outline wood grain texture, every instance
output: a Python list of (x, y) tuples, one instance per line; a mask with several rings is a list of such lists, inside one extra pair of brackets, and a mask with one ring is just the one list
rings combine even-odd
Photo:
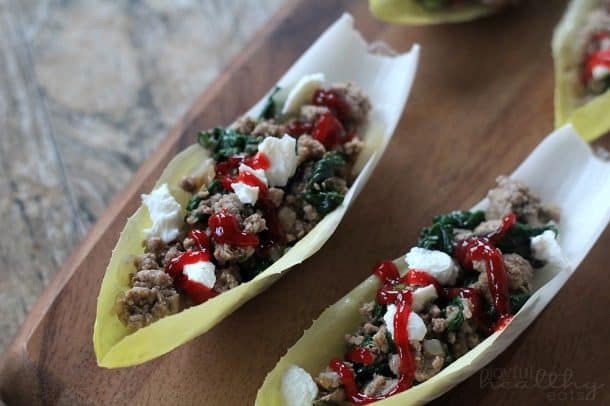
[[(565, 2), (531, 2), (505, 14), (468, 24), (414, 28), (385, 25), (370, 18), (365, 2), (336, 1), (301, 1), (281, 12), (200, 98), (153, 155), (140, 168), (130, 185), (117, 197), (38, 302), (0, 366), (0, 394), (9, 403), (42, 404), (170, 404), (250, 405), (266, 374), (326, 306), (336, 301), (369, 274), (371, 266), (381, 259), (397, 257), (413, 244), (419, 231), (437, 212), (469, 207), (480, 199), (498, 174), (509, 173), (552, 128), (552, 65), (549, 47), (552, 30)], [(422, 59), (411, 98), (396, 134), (374, 175), (343, 221), (335, 235), (318, 254), (295, 269), (206, 334), (159, 359), (137, 367), (119, 370), (103, 370), (96, 367), (91, 340), (96, 296), (109, 255), (127, 216), (139, 205), (139, 194), (149, 188), (173, 154), (192, 142), (196, 130), (230, 122), (260, 97), (295, 59), (345, 8), (354, 14), (357, 26), (369, 40), (385, 40), (398, 50), (407, 50), (414, 41), (422, 44)], [(594, 392), (595, 404), (610, 403), (607, 309), (610, 305), (606, 272), (610, 234), (607, 230), (585, 262), (531, 327), (489, 367), (433, 403), (438, 404), (537, 404), (559, 400), (570, 405), (585, 385), (605, 385)], [(563, 388), (543, 386), (527, 375), (527, 369), (558, 374), (572, 371), (571, 383)], [(502, 374), (517, 374), (492, 382), (516, 384), (525, 375), (526, 388), (508, 389), (486, 385), (486, 377)]]
[(4, 316), (0, 320), (0, 352), (7, 346), (39, 294), (118, 191), (125, 186), (139, 165), (158, 145), (178, 118), (245, 45), (250, 37), (285, 0), (202, 0), (72, 1), (0, 0), (0, 191), (0, 227), (4, 231), (0, 247), (0, 259), (4, 265), (0, 273), (0, 308)]

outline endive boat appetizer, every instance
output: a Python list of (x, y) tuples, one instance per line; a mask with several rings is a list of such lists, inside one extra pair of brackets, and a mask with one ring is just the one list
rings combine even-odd
[(172, 160), (151, 192), (142, 196), (143, 204), (129, 220), (114, 250), (100, 290), (94, 333), (94, 345), (99, 366), (112, 368), (137, 364), (159, 356), (203, 333), (279, 278), (282, 272), (315, 253), (336, 229), (349, 205), (361, 189), (383, 153), (401, 114), (414, 77), (418, 56), (418, 47), (403, 55), (389, 56), (372, 53), (353, 25), (352, 16), (344, 15), (320, 37), (283, 77), (275, 88), (245, 115), (226, 128), (220, 127), (198, 133), (197, 142)]
[(373, 269), (373, 275), (328, 309), (287, 353), (268, 376), (258, 394), (257, 405), (337, 405), (377, 403), (387, 405), (421, 404), (441, 395), (488, 363), (511, 343), (544, 308), (582, 260), (610, 220), (610, 165), (596, 158), (569, 125), (548, 136), (511, 177), (499, 177), (496, 185), (482, 202), (469, 211), (456, 211), (435, 217), (432, 225), (422, 230), (417, 245), (401, 258), (381, 263)]
[(610, 0), (572, 0), (555, 31), (552, 44), (555, 68), (555, 120), (558, 127), (570, 121), (587, 142), (595, 139), (610, 130)]
[(370, 8), (372, 13), (377, 17), (385, 21), (415, 25), (450, 23), (468, 21), (498, 12), (507, 7), (520, 3), (522, 0), (370, 0)]

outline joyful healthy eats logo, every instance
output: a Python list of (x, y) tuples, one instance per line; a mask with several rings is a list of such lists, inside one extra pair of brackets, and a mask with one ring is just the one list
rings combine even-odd
[(526, 390), (539, 389), (546, 392), (546, 399), (550, 401), (594, 401), (600, 390), (604, 387), (604, 383), (594, 382), (578, 382), (574, 377), (574, 373), (571, 368), (567, 368), (560, 371), (549, 371), (541, 368), (525, 367), (514, 367), (512, 368), (486, 368), (481, 371), (479, 376), (481, 389), (487, 388), (512, 391), (517, 390)]

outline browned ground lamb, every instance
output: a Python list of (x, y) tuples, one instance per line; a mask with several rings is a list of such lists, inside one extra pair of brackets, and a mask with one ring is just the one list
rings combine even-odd
[[(483, 303), (477, 302), (479, 307), (476, 315), (474, 302), (467, 297), (439, 298), (429, 301), (421, 308), (410, 307), (421, 319), (425, 325), (425, 335), (422, 341), (411, 340), (410, 345), (415, 363), (414, 384), (424, 382), (438, 373), (445, 367), (480, 343), (491, 332), (489, 323), (493, 323), (493, 300), (484, 263), (475, 263), (472, 270), (459, 269), (456, 283), (442, 286), (454, 288), (475, 289)], [(361, 305), (362, 324), (356, 331), (345, 336), (346, 354), (363, 349), (374, 357), (370, 364), (360, 364), (348, 355), (342, 363), (353, 370), (360, 394), (377, 397), (387, 394), (396, 384), (399, 377), (400, 358), (385, 320), (386, 305), (373, 301)], [(529, 232), (537, 235), (554, 226), (549, 221), (559, 221), (559, 211), (554, 207), (542, 204), (541, 199), (520, 182), (502, 176), (497, 178), (497, 186), (488, 192), (489, 203), (483, 219), (470, 228), (454, 228), (453, 233), (456, 242), (471, 236), (484, 236), (500, 227), (502, 217), (510, 213), (517, 214), (519, 227), (526, 227)], [(513, 315), (532, 292), (535, 268), (544, 265), (528, 256), (528, 250), (519, 249), (522, 255), (511, 251), (518, 250), (512, 246), (504, 245), (508, 251), (502, 253), (511, 301), (515, 300), (515, 307), (510, 311)], [(351, 405), (338, 374), (329, 366), (314, 379), (319, 391), (315, 405)], [(414, 291), (419, 288), (408, 284), (399, 288)], [(534, 232), (532, 227), (541, 227)], [(525, 240), (529, 245), (529, 235)]]
[[(211, 184), (203, 184), (194, 174), (184, 177), (180, 186), (192, 196), (179, 237), (165, 244), (159, 237), (149, 237), (143, 243), (145, 252), (134, 259), (135, 270), (130, 280), (130, 288), (117, 298), (116, 311), (121, 321), (131, 329), (141, 328), (166, 315), (175, 313), (193, 304), (180, 288), (173, 285), (171, 276), (165, 272), (170, 261), (186, 252), (199, 249), (197, 242), (186, 235), (192, 229), (204, 230), (210, 240), (210, 251), (215, 268), (216, 281), (213, 290), (217, 293), (225, 292), (252, 278), (257, 273), (284, 254), (286, 250), (313, 229), (326, 213), (320, 211), (319, 207), (304, 198), (306, 191), (329, 190), (341, 196), (345, 195), (353, 179), (352, 167), (363, 146), (362, 140), (357, 132), (366, 121), (371, 107), (369, 100), (358, 87), (350, 83), (340, 83), (329, 86), (325, 91), (333, 93), (348, 106), (340, 115), (331, 108), (322, 105), (306, 104), (300, 107), (300, 113), (294, 116), (277, 116), (264, 119), (243, 116), (227, 129), (223, 129), (227, 134), (231, 131), (258, 143), (269, 137), (281, 138), (288, 134), (296, 139), (296, 171), (285, 187), (269, 185), (265, 195), (269, 206), (243, 203), (237, 194), (223, 187), (210, 189)], [(218, 213), (228, 213), (236, 219), (241, 230), (250, 235), (263, 236), (267, 233), (277, 232), (269, 219), (269, 211), (274, 212), (281, 236), (263, 250), (259, 247), (234, 245), (214, 242), (207, 220)], [(327, 146), (313, 135), (322, 116), (334, 116), (343, 128), (343, 141)], [(310, 183), (315, 167), (330, 155), (340, 155), (344, 161), (317, 183)], [(216, 164), (228, 158), (224, 156), (214, 163)], [(220, 179), (217, 165), (215, 179)], [(304, 130), (294, 130), (299, 124)], [(240, 157), (247, 157), (248, 153), (242, 152)]]

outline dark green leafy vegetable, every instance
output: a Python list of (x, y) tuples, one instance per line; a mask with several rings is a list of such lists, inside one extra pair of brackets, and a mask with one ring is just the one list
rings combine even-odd
[(391, 377), (394, 375), (389, 366), (388, 360), (381, 360), (368, 365), (356, 363), (354, 365), (354, 371), (356, 375), (355, 379), (356, 379), (357, 384), (361, 386), (365, 383), (371, 380), (375, 374)]
[(510, 310), (511, 314), (516, 314), (531, 296), (529, 293), (519, 293), (515, 294), (511, 294), (510, 297)]
[(394, 341), (389, 331), (387, 331), (386, 334), (386, 339), (388, 344), (388, 348), (390, 353), (396, 353), (397, 351), (397, 349)]
[(254, 255), (244, 262), (240, 264), (240, 272), (242, 277), (243, 283), (251, 280), (267, 268), (272, 265), (273, 261), (271, 259)]
[(377, 322), (382, 320), (383, 316), (386, 312), (387, 308), (386, 306), (375, 302), (375, 304), (372, 312), (373, 322)]
[(458, 307), (458, 310), (454, 317), (448, 319), (447, 327), (448, 331), (458, 331), (464, 321), (463, 309), (463, 305), (462, 301), (460, 297), (455, 297), (448, 305)]
[(259, 119), (270, 119), (276, 116), (276, 104), (273, 98), (281, 89), (281, 86), (275, 86), (268, 97), (265, 105), (259, 116)]
[(453, 232), (455, 228), (467, 229), (472, 230), (485, 220), (484, 212), (480, 211), (454, 211), (446, 214), (440, 215), (434, 217), (432, 226), (423, 229), (420, 234), (417, 245), (419, 247), (434, 250), (439, 250), (451, 255), (453, 250), (453, 243), (454, 237)]
[(215, 179), (207, 186), (207, 190), (211, 196), (212, 195), (218, 193), (222, 188), (222, 184), (219, 179)]
[(256, 153), (258, 149), (258, 144), (262, 141), (262, 137), (257, 137), (239, 133), (232, 129), (228, 128), (222, 128), (218, 127), (211, 130), (198, 133), (198, 143), (212, 152), (213, 158), (217, 161), (225, 160), (231, 156), (243, 153), (250, 155)]
[(530, 262), (534, 267), (538, 267), (544, 265), (532, 257), (530, 238), (539, 235), (548, 230), (552, 231), (557, 235), (558, 231), (556, 226), (552, 225), (541, 227), (535, 227), (525, 224), (516, 222), (509, 230), (506, 234), (496, 245), (503, 253), (514, 253), (518, 254)]
[(314, 164), (312, 174), (307, 182), (304, 195), (304, 199), (309, 203), (314, 206), (320, 215), (325, 215), (333, 210), (343, 202), (344, 196), (342, 192), (337, 189), (335, 183), (330, 180), (336, 174), (338, 170), (346, 165), (346, 161), (342, 154), (335, 152), (327, 152), (323, 157)]

